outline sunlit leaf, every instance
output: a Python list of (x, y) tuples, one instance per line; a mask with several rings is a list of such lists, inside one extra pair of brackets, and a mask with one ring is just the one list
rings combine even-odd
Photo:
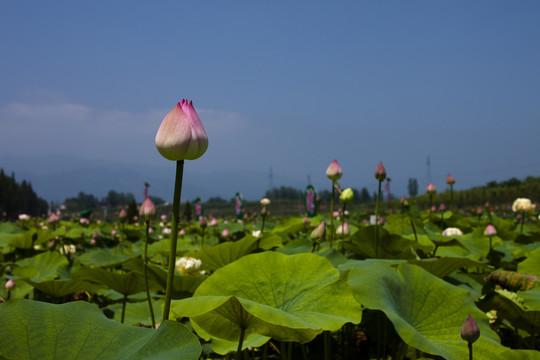
[(185, 326), (173, 321), (166, 321), (156, 330), (124, 325), (108, 319), (103, 314), (96, 306), (83, 302), (75, 302), (57, 305), (27, 300), (15, 300), (0, 305), (0, 356), (13, 359), (100, 359), (117, 360), (130, 359), (198, 359), (202, 349), (196, 337)]

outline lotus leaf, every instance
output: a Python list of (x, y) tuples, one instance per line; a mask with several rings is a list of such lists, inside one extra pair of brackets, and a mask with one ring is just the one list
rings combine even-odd
[(461, 326), (470, 313), (480, 327), (481, 336), (474, 345), (475, 359), (490, 359), (501, 358), (500, 354), (507, 349), (500, 345), (497, 334), (491, 330), (485, 314), (478, 309), (466, 291), (449, 284), (417, 266), (402, 263), (395, 268), (383, 263), (377, 265), (372, 262), (368, 264), (358, 261), (348, 274), (348, 280), (353, 288), (357, 300), (369, 309), (375, 309), (383, 311), (393, 324), (398, 334), (407, 344), (427, 353), (441, 356), (447, 359), (466, 359), (468, 352), (467, 343), (460, 338)]
[(95, 359), (119, 360), (130, 359), (198, 359), (202, 349), (196, 337), (185, 326), (173, 321), (166, 321), (156, 330), (124, 325), (108, 319), (103, 314), (96, 306), (83, 302), (75, 302), (57, 305), (27, 300), (14, 300), (0, 305), (0, 355), (6, 358), (47, 360), (48, 359)]
[(335, 331), (348, 322), (357, 323), (361, 321), (361, 305), (355, 302), (350, 287), (340, 278), (340, 274), (326, 258), (313, 254), (286, 255), (274, 252), (265, 252), (246, 256), (218, 270), (199, 286), (193, 297), (175, 302), (171, 308), (178, 317), (188, 317), (207, 333), (214, 337), (231, 341), (238, 341), (242, 327), (246, 330), (246, 336), (254, 333), (286, 341), (308, 342), (324, 330)]

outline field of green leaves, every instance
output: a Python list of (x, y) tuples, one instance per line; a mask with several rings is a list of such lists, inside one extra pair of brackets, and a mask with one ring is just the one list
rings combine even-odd
[[(260, 215), (236, 219), (210, 219), (206, 222), (181, 222), (169, 320), (162, 321), (171, 230), (170, 215), (145, 223), (101, 222), (82, 218), (45, 220), (23, 217), (16, 223), (0, 223), (1, 272), (5, 283), (0, 290), (0, 358), (14, 359), (246, 359), (469, 359), (468, 342), (461, 338), (462, 325), (470, 314), (477, 324), (480, 336), (472, 345), (474, 359), (538, 359), (540, 346), (540, 227), (535, 214), (486, 207), (482, 212), (420, 211), (413, 204), (402, 211), (381, 217), (379, 226), (370, 224), (368, 213), (335, 214), (333, 221), (320, 215), (312, 218), (264, 216), (264, 226)], [(144, 259), (147, 233), (148, 237), (146, 277)], [(523, 226), (518, 217), (527, 215)]]

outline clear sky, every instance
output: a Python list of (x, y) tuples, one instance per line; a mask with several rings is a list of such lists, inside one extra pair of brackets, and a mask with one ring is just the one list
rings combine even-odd
[(399, 196), (405, 194), (407, 179), (415, 176), (423, 187), (427, 172), (426, 159), (430, 156), (432, 180), (444, 190), (446, 173), (454, 175), (457, 189), (512, 177), (540, 176), (540, 1), (510, 1), (164, 1), (0, 1), (0, 154), (27, 156), (68, 153), (82, 158), (168, 166), (174, 164), (159, 157), (153, 139), (163, 117), (183, 98), (192, 99), (209, 136), (209, 149), (201, 159), (187, 162), (186, 171), (201, 173), (227, 169), (273, 170), (276, 177), (310, 178), (317, 184), (326, 184), (325, 169), (336, 158), (343, 168), (342, 186), (375, 188), (376, 184), (373, 174), (379, 161), (383, 162)]

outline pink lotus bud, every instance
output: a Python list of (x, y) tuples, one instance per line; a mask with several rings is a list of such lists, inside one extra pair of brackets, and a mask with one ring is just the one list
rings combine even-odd
[(327, 222), (323, 221), (311, 232), (311, 237), (314, 242), (318, 242), (320, 243), (324, 241), (325, 241), (326, 233), (326, 223)]
[(331, 180), (335, 181), (339, 180), (342, 176), (343, 172), (342, 169), (338, 163), (337, 160), (333, 160), (332, 162), (327, 169), (326, 172), (327, 177)]
[(208, 138), (201, 121), (191, 102), (184, 99), (174, 107), (164, 118), (158, 130), (155, 140), (156, 146), (160, 154), (167, 159), (176, 161), (185, 159), (192, 160), (199, 158), (206, 152), (208, 145)]
[(218, 222), (216, 218), (212, 218), (209, 223), (208, 225), (214, 227), (218, 225)]
[(303, 219), (303, 221), (302, 221), (304, 225), (308, 226), (310, 225), (310, 221), (308, 217), (306, 215)]
[(221, 232), (221, 236), (224, 238), (226, 238), (230, 236), (230, 230), (227, 228), (226, 228)]
[(121, 210), (118, 215), (119, 219), (124, 220), (127, 218), (127, 213), (125, 209), (121, 209)]
[(92, 235), (92, 239), (94, 239), (94, 240), (98, 238), (99, 238), (99, 234), (98, 231), (95, 231)]
[(439, 207), (439, 211), (442, 212), (446, 211), (446, 207), (444, 203), (441, 203)]
[(113, 229), (111, 232), (111, 234), (113, 237), (117, 235), (117, 230)]
[(446, 183), (449, 185), (453, 185), (455, 184), (455, 180), (453, 176), (449, 174), (448, 174), (446, 178)]
[(207, 222), (206, 217), (202, 216), (200, 216), (198, 221), (199, 225), (202, 229), (205, 229), (207, 226)]
[(53, 224), (59, 222), (59, 218), (57, 214), (53, 212), (54, 213), (51, 213), (47, 220), (49, 222), (47, 223)]
[(96, 245), (96, 239), (92, 238), (90, 241), (91, 246), (92, 245)]
[(436, 192), (436, 188), (434, 184), (432, 183), (434, 182), (430, 182), (427, 187), (426, 190), (427, 193), (434, 193)]
[(336, 234), (338, 235), (342, 235), (347, 236), (350, 234), (350, 230), (348, 222), (344, 222), (343, 224), (340, 224), (336, 230)]
[(15, 289), (16, 285), (15, 281), (12, 279), (8, 279), (4, 285), (4, 286), (7, 291), (11, 291)]
[(167, 219), (167, 215), (166, 214), (162, 214), (161, 216), (161, 220), (164, 221), (168, 220)]
[(497, 235), (497, 232), (495, 228), (492, 224), (490, 224), (485, 228), (484, 235), (488, 237), (492, 237)]
[(463, 324), (461, 330), (461, 337), (466, 341), (471, 344), (475, 342), (479, 337), (480, 335), (480, 331), (476, 322), (469, 313), (467, 318)]
[(185, 234), (185, 229), (180, 229), (179, 234), (182, 236), (186, 235)]
[(143, 221), (149, 221), (155, 218), (156, 214), (156, 210), (155, 206), (149, 197), (143, 201), (143, 202), (140, 208), (139, 213), (140, 216)]
[(375, 172), (375, 178), (379, 181), (384, 181), (386, 178), (386, 171), (382, 163), (383, 162), (379, 162)]

